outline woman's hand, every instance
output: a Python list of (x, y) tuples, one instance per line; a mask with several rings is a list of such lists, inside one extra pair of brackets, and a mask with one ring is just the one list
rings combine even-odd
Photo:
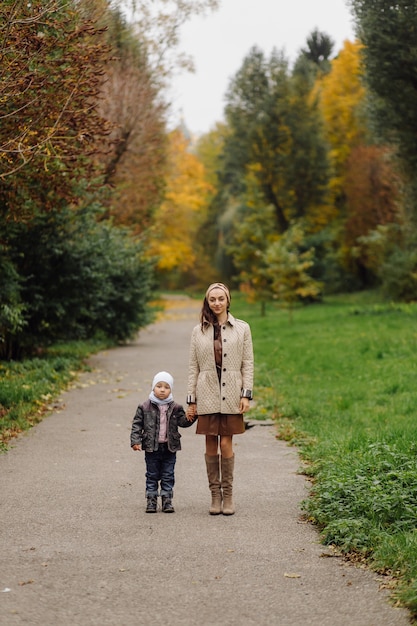
[(196, 403), (191, 403), (193, 404), (189, 404), (186, 413), (186, 417), (188, 421), (193, 421), (195, 417), (197, 409), (196, 407)]
[(250, 402), (248, 398), (243, 397), (243, 398), (240, 399), (240, 407), (239, 409), (240, 413), (244, 414), (245, 413), (249, 410), (250, 406)]
[(141, 451), (141, 446), (140, 444), (136, 444), (132, 446), (132, 449), (135, 451)]

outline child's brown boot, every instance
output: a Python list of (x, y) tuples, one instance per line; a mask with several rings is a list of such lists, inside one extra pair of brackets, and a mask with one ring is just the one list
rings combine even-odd
[(146, 513), (156, 513), (157, 511), (157, 496), (155, 495), (149, 495), (151, 496), (147, 496), (147, 502)]
[(172, 499), (171, 496), (164, 496), (163, 494), (162, 499), (162, 511), (166, 513), (171, 513), (175, 512), (175, 510), (172, 503)]

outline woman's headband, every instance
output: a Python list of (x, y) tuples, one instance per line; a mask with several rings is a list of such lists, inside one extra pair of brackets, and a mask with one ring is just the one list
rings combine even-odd
[(221, 289), (226, 295), (229, 304), (230, 304), (231, 298), (229, 290), (223, 283), (212, 283), (208, 288), (205, 295), (206, 299), (208, 299), (209, 293), (214, 289)]

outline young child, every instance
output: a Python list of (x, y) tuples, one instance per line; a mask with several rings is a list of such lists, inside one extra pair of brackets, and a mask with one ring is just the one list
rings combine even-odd
[(155, 375), (152, 384), (152, 390), (147, 401), (138, 406), (132, 425), (131, 434), (131, 446), (134, 451), (145, 450), (146, 472), (146, 492), (147, 502), (146, 513), (153, 513), (157, 512), (157, 500), (159, 484), (162, 501), (162, 512), (171, 513), (175, 512), (172, 502), (175, 479), (174, 471), (176, 460), (176, 452), (181, 449), (179, 427), (190, 427), (196, 418), (187, 418), (183, 407), (174, 402), (172, 393), (173, 387), (173, 378), (168, 372), (162, 371)]

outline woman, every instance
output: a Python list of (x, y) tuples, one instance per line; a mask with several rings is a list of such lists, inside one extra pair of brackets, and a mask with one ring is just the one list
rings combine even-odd
[(232, 316), (229, 311), (231, 297), (229, 290), (223, 283), (213, 283), (207, 288), (200, 316), (200, 323), (192, 331), (190, 351), (187, 404), (188, 404), (187, 417), (191, 419), (198, 414), (197, 433), (206, 436), (206, 451), (205, 456), (209, 486), (212, 498), (209, 513), (213, 515), (221, 514), (231, 515), (235, 512), (232, 495), (234, 466), (233, 435), (243, 433), (245, 429), (243, 415), (249, 409), (253, 385), (253, 353), (251, 331), (247, 323)]

